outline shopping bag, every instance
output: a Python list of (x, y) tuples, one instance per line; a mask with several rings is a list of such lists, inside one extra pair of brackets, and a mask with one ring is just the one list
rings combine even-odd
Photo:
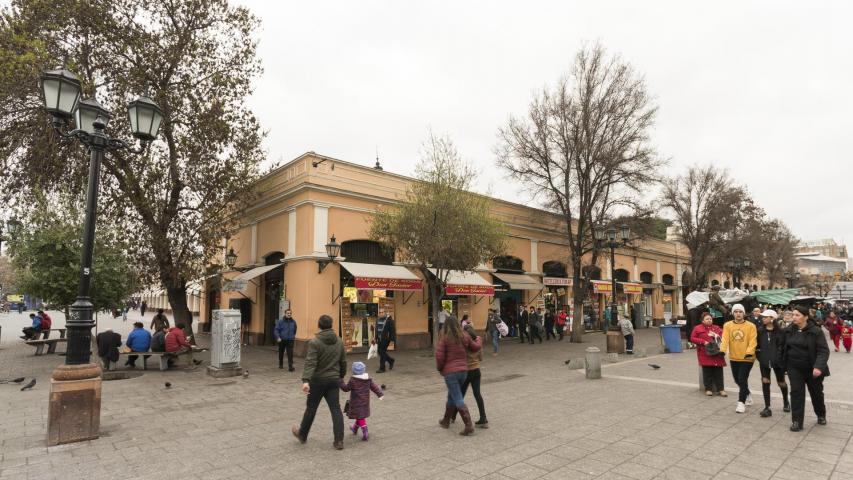
[(377, 352), (378, 348), (377, 344), (375, 342), (371, 344), (371, 345), (368, 352), (367, 359), (369, 360), (377, 356)]
[(506, 337), (509, 333), (509, 331), (508, 327), (505, 322), (502, 321), (496, 325), (499, 332), (502, 337)]

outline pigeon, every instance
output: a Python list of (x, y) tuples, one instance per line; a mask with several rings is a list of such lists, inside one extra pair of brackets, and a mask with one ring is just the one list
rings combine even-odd
[(36, 380), (34, 377), (30, 382), (21, 388), (21, 391), (29, 390), (30, 389), (36, 385)]
[(564, 364), (568, 365), (571, 361), (570, 359), (565, 361), (564, 360)]
[(13, 379), (12, 382), (16, 383), (20, 383), (24, 381), (25, 379), (25, 377), (20, 377)]
[(659, 365), (653, 364), (649, 364), (647, 365), (656, 370), (661, 368), (661, 366)]
[(165, 382), (165, 387), (167, 388), (169, 388), (173, 385), (169, 382)]
[(243, 374), (243, 378), (247, 378), (249, 377), (249, 373), (248, 370), (244, 370)]

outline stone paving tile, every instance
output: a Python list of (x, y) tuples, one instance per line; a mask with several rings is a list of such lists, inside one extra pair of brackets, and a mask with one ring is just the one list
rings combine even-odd
[(612, 472), (626, 476), (636, 480), (648, 480), (653, 478), (661, 473), (661, 470), (656, 468), (650, 467), (633, 461), (629, 461), (621, 464), (613, 468), (611, 471)]
[(548, 473), (548, 471), (544, 469), (528, 464), (530, 463), (521, 462), (505, 468), (498, 473), (516, 480), (529, 480), (539, 478)]

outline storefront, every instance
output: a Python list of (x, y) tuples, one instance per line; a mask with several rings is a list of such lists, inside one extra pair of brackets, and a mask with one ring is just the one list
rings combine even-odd
[(498, 293), (495, 294), (500, 300), (500, 310), (502, 315), (505, 313), (511, 316), (512, 320), (517, 320), (521, 305), (525, 305), (529, 306), (540, 303), (544, 306), (544, 301), (542, 294), (545, 287), (539, 280), (529, 275), (517, 273), (508, 273), (498, 272), (493, 274), (496, 286), (498, 284)]
[(543, 284), (546, 290), (544, 294), (545, 302), (545, 306), (552, 312), (557, 312), (565, 308), (568, 315), (572, 316), (572, 300), (571, 293), (572, 279), (563, 277), (543, 277)]
[(341, 262), (341, 307), (339, 328), (347, 350), (367, 350), (376, 336), (375, 325), (381, 310), (397, 319), (396, 307), (398, 303), (405, 304), (416, 294), (421, 293), (423, 288), (422, 280), (405, 267), (394, 265), (383, 265), (345, 262)]

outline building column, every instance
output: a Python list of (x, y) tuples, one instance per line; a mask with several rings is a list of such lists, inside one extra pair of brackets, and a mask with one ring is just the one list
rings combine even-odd
[(257, 227), (257, 223), (253, 223), (251, 226), (251, 240), (250, 263), (253, 264), (258, 264), (257, 249), (257, 234), (258, 236)]
[(530, 242), (531, 254), (530, 252), (531, 263), (531, 267), (529, 270), (530, 272), (537, 273), (540, 271), (539, 265), (538, 254), (538, 240), (532, 240), (531, 238)]
[(286, 257), (292, 257), (296, 256), (296, 234), (297, 236), (296, 227), (296, 209), (291, 209), (288, 213), (288, 242), (287, 246)]
[(313, 254), (319, 256), (326, 256), (325, 245), (329, 241), (328, 224), (328, 207), (323, 207), (314, 205), (314, 229)]

